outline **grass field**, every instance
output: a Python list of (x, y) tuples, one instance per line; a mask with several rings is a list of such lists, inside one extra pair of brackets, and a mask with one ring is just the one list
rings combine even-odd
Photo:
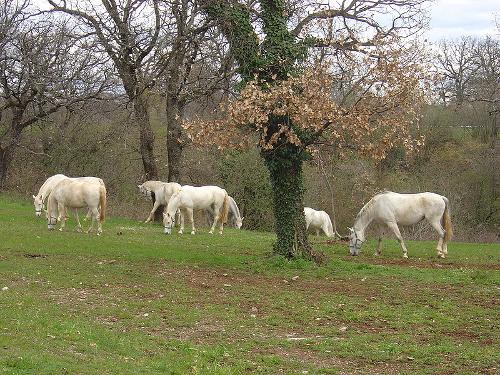
[(67, 232), (48, 231), (45, 220), (35, 217), (31, 203), (0, 196), (0, 374), (495, 374), (500, 373), (500, 244), (450, 243), (448, 259), (437, 260), (434, 242), (407, 242), (410, 260), (403, 260), (396, 241), (387, 240), (380, 258), (372, 256), (376, 243), (368, 241), (357, 258), (348, 257), (346, 244), (329, 244), (324, 237), (312, 237), (315, 248), (328, 256), (328, 263), (320, 267), (304, 261), (289, 262), (269, 255), (273, 234), (229, 229), (222, 236), (209, 234), (206, 228), (196, 235), (163, 235), (160, 225), (148, 225), (122, 218), (107, 218), (102, 237), (73, 232), (74, 221), (68, 221)]

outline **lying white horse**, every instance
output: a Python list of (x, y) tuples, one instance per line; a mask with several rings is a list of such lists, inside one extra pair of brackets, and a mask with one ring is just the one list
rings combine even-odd
[[(179, 208), (182, 214), (189, 217), (192, 227), (191, 234), (195, 234), (195, 229), (193, 215), (193, 210), (198, 209), (202, 210), (210, 208), (215, 214), (213, 223), (209, 233), (212, 234), (217, 223), (220, 222), (220, 229), (219, 233), (222, 234), (223, 230), (223, 226), (227, 221), (229, 206), (229, 197), (225, 189), (215, 186), (208, 186), (196, 187), (185, 185), (178, 192), (173, 194), (168, 203), (166, 211), (164, 214), (164, 232), (169, 235), (172, 230), (175, 214)], [(181, 226), (178, 234), (182, 234), (184, 229), (184, 224), (181, 220)]]
[[(154, 204), (152, 209), (148, 217), (145, 221), (145, 224), (152, 220), (154, 213), (160, 205), (167, 205), (172, 195), (173, 194), (180, 190), (181, 186), (180, 184), (173, 182), (167, 183), (160, 181), (149, 180), (138, 186), (139, 192), (147, 198), (151, 198), (154, 193)], [(181, 217), (181, 221), (183, 220)]]
[(375, 255), (380, 255), (381, 251), (381, 243), (384, 232), (383, 224), (393, 231), (397, 238), (403, 251), (403, 257), (408, 258), (407, 250), (397, 224), (406, 225), (412, 225), (426, 219), (439, 234), (439, 240), (437, 246), (437, 253), (439, 257), (444, 258), (447, 253), (447, 243), (451, 238), (453, 234), (449, 209), (449, 202), (446, 197), (433, 193), (428, 192), (413, 194), (403, 194), (388, 191), (375, 195), (358, 213), (350, 235), (349, 248), (351, 255), (357, 255), (365, 239), (365, 229), (373, 222), (380, 224), (380, 232), (377, 249)]
[(322, 230), (326, 236), (330, 237), (334, 236), (333, 230), (333, 226), (330, 218), (328, 214), (324, 211), (318, 211), (313, 209), (309, 207), (304, 207), (304, 211), (306, 224), (306, 231), (310, 228), (316, 231), (316, 234), (319, 235), (319, 230)]
[[(37, 217), (41, 216), (42, 211), (46, 213), (45, 206), (45, 202), (53, 189), (59, 182), (65, 179), (76, 180), (84, 180), (93, 182), (98, 183), (103, 183), (102, 179), (95, 177), (78, 177), (74, 178), (68, 177), (62, 174), (56, 174), (56, 175), (49, 177), (44, 183), (39, 190), (37, 196), (33, 196), (34, 201), (35, 213)], [(76, 220), (79, 228), (81, 226), (80, 222), (77, 209), (74, 210)], [(66, 215), (65, 209), (61, 209), (59, 213), (58, 221), (60, 221), (62, 215)], [(91, 217), (90, 209), (87, 213), (86, 218), (87, 219)]]
[[(93, 228), (94, 224), (94, 220), (98, 220), (98, 226), (97, 233), (99, 236), (102, 232), (102, 223), (105, 219), (106, 203), (106, 189), (102, 180), (97, 178), (95, 181), (84, 179), (70, 179), (68, 178), (61, 181), (54, 187), (48, 198), (47, 216), (48, 226), (48, 230), (53, 230), (57, 222), (59, 212), (67, 207), (75, 209), (84, 207), (88, 207), (91, 212), (91, 216), (92, 220), (91, 225), (87, 232), (88, 234)], [(61, 215), (61, 226), (59, 230), (62, 231), (65, 226), (65, 215)], [(78, 220), (78, 229), (82, 228)]]
[[(229, 224), (236, 228), (241, 229), (242, 223), (242, 222), (244, 218), (243, 216), (242, 218), (238, 207), (234, 199), (230, 196), (229, 197), (229, 201), (228, 222)], [(211, 207), (205, 211), (207, 212), (210, 222), (213, 220), (214, 214), (214, 213)]]

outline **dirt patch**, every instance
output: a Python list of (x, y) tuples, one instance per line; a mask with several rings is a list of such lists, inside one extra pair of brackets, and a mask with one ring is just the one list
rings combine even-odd
[[(369, 260), (369, 264), (381, 265), (398, 266), (410, 268), (442, 269), (475, 269), (496, 270), (500, 270), (500, 264), (476, 264), (460, 263), (462, 264), (454, 263), (445, 263), (431, 260), (429, 261), (424, 261), (409, 259), (402, 259), (374, 258)], [(363, 259), (363, 263), (368, 261), (365, 259)]]

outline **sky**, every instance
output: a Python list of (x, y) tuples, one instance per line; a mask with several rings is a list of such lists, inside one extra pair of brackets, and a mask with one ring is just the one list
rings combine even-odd
[(431, 28), (426, 34), (430, 41), (438, 41), (443, 38), (450, 39), (458, 38), (464, 35), (468, 35), (480, 37), (488, 35), (500, 37), (500, 31), (496, 28), (495, 19), (495, 14), (500, 23), (500, 0), (435, 0), (431, 6), (430, 13), (431, 18), (430, 23)]
[[(425, 34), (430, 41), (435, 42), (443, 38), (450, 39), (459, 38), (464, 35), (481, 36), (490, 35), (500, 38), (500, 32), (497, 28), (495, 22), (495, 15), (500, 20), (500, 0), (434, 0), (430, 6), (430, 30)], [(32, 3), (42, 8), (46, 9), (50, 7), (47, 0), (32, 0)]]

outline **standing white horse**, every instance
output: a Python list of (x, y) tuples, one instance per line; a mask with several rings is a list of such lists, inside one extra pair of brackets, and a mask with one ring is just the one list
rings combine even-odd
[[(164, 215), (164, 232), (169, 235), (172, 230), (175, 214), (179, 208), (183, 215), (189, 217), (192, 227), (191, 234), (195, 234), (195, 229), (193, 215), (193, 210), (198, 209), (202, 210), (210, 208), (215, 213), (214, 220), (209, 233), (212, 234), (218, 221), (220, 222), (220, 229), (219, 233), (222, 234), (224, 224), (227, 220), (229, 207), (229, 196), (225, 190), (217, 186), (208, 186), (196, 187), (185, 185), (176, 193), (171, 197)], [(184, 228), (184, 224), (182, 220), (179, 232), (182, 235)]]
[(324, 211), (318, 211), (313, 209), (309, 207), (304, 207), (304, 211), (306, 224), (306, 232), (310, 228), (316, 231), (316, 234), (319, 235), (319, 230), (322, 230), (326, 236), (330, 237), (334, 236), (333, 230), (333, 226), (330, 218), (328, 214)]
[[(229, 197), (229, 201), (228, 222), (229, 224), (241, 230), (243, 218), (245, 217), (241, 217), (241, 215), (238, 207), (234, 199), (230, 196)], [(206, 210), (208, 216), (207, 216), (210, 222), (212, 222), (214, 215), (214, 213), (211, 207), (210, 208)]]
[(384, 232), (383, 224), (393, 231), (397, 238), (403, 251), (403, 257), (408, 258), (407, 250), (397, 224), (406, 225), (412, 225), (426, 219), (439, 234), (439, 240), (437, 246), (437, 255), (443, 259), (447, 253), (447, 243), (451, 238), (453, 233), (449, 208), (449, 202), (446, 197), (433, 193), (428, 192), (413, 194), (403, 194), (387, 191), (375, 196), (361, 209), (357, 216), (350, 235), (349, 248), (351, 255), (357, 255), (365, 239), (365, 229), (373, 222), (380, 224), (380, 232), (377, 249), (375, 255), (380, 255), (381, 251), (381, 243)]
[[(87, 232), (88, 234), (93, 228), (94, 224), (94, 220), (98, 220), (98, 226), (97, 233), (99, 236), (102, 232), (102, 223), (105, 219), (106, 203), (106, 189), (102, 180), (97, 181), (91, 181), (84, 179), (64, 179), (55, 186), (49, 196), (48, 201), (47, 213), (48, 229), (53, 230), (57, 222), (58, 215), (60, 211), (66, 208), (71, 208), (75, 209), (84, 207), (88, 207), (91, 212), (92, 221), (90, 227)], [(59, 230), (62, 231), (65, 226), (65, 215), (61, 215), (61, 226)], [(78, 221), (78, 229), (81, 229), (80, 223)]]
[[(84, 180), (96, 183), (103, 184), (103, 180), (99, 178), (95, 177), (76, 177), (74, 178), (68, 177), (63, 174), (56, 174), (56, 175), (49, 177), (40, 188), (37, 196), (33, 195), (35, 211), (37, 217), (41, 216), (41, 213), (46, 211), (45, 208), (45, 202), (52, 191), (56, 185), (60, 182), (65, 179), (74, 180)], [(79, 228), (80, 224), (77, 209), (75, 209), (75, 215)], [(60, 220), (61, 216), (66, 214), (65, 210), (61, 210), (59, 213), (58, 221)], [(87, 214), (87, 218), (90, 218), (91, 213), (90, 210)]]
[(181, 186), (180, 184), (173, 182), (168, 183), (160, 181), (149, 180), (138, 186), (139, 192), (147, 198), (151, 198), (154, 193), (154, 204), (152, 209), (148, 217), (145, 221), (145, 224), (152, 220), (154, 213), (160, 205), (167, 205), (169, 201), (171, 196), (175, 193), (180, 190)]

